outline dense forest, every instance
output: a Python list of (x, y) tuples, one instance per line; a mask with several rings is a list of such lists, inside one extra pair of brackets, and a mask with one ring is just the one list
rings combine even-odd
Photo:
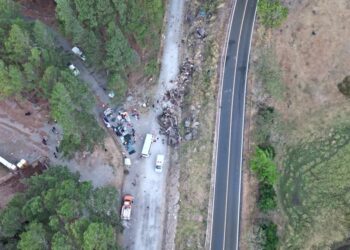
[(90, 182), (80, 182), (78, 174), (72, 174), (66, 167), (56, 166), (45, 171), (42, 175), (34, 176), (27, 180), (28, 189), (23, 193), (17, 194), (8, 205), (0, 214), (0, 249), (7, 249), (38, 250), (42, 249), (63, 250), (84, 249), (89, 250), (104, 249), (108, 250), (119, 249), (116, 239), (116, 235), (122, 229), (118, 214), (118, 193), (113, 187), (106, 187), (94, 189)]
[(25, 98), (31, 101), (34, 99), (43, 101), (47, 100), (50, 108), (52, 119), (57, 120), (63, 128), (64, 132), (63, 139), (60, 145), (61, 150), (65, 155), (70, 156), (77, 150), (91, 150), (94, 144), (100, 142), (103, 138), (103, 133), (91, 112), (94, 100), (86, 85), (79, 80), (67, 69), (66, 64), (68, 60), (67, 56), (55, 46), (54, 38), (45, 25), (39, 21), (31, 22), (19, 18), (18, 7), (13, 1), (0, 0), (0, 35), (0, 94), (1, 98), (13, 97), (18, 99)]
[[(103, 131), (98, 125), (92, 111), (95, 104), (94, 99), (87, 86), (67, 69), (67, 63), (72, 55), (67, 54), (58, 46), (51, 29), (41, 22), (21, 17), (20, 7), (16, 2), (9, 0), (0, 0), (0, 98), (14, 98), (18, 100), (22, 98), (37, 102), (47, 103), (51, 114), (52, 120), (56, 120), (63, 128), (64, 136), (60, 144), (60, 150), (67, 156), (71, 156), (78, 150), (92, 150), (93, 146), (103, 140)], [(72, 1), (64, 0), (56, 0), (56, 14), (61, 30), (67, 38), (72, 40), (72, 44), (78, 44), (87, 53), (87, 63), (96, 67), (106, 72), (108, 84), (107, 88), (114, 91), (119, 102), (123, 100), (127, 89), (127, 74), (133, 70), (129, 65), (138, 66), (137, 70), (143, 69), (145, 77), (153, 75), (158, 71), (157, 58), (163, 15), (163, 4), (161, 0), (138, 1), (106, 0), (95, 1), (77, 0)], [(138, 53), (131, 45), (132, 42), (136, 48), (142, 48)]]

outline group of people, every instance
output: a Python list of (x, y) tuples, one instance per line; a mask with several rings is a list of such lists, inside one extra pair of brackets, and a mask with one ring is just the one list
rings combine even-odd
[[(57, 158), (58, 158), (59, 149), (58, 146), (55, 146), (55, 152), (53, 152), (54, 157)], [(46, 147), (48, 144), (48, 139), (45, 137), (42, 138), (42, 142)], [(53, 126), (51, 130), (52, 132), (53, 133), (58, 135), (59, 133), (55, 126)]]

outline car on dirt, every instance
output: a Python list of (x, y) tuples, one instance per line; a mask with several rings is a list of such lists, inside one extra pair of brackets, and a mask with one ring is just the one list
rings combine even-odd
[(82, 61), (86, 61), (86, 58), (84, 53), (76, 46), (71, 49), (73, 53), (80, 57), (80, 58)]
[(127, 194), (128, 195), (124, 195), (123, 200), (123, 204), (121, 210), (121, 217), (120, 215), (121, 220), (130, 220), (131, 218), (131, 214), (132, 206), (134, 199), (135, 198), (131, 195)]
[(68, 67), (72, 72), (75, 76), (77, 76), (81, 73), (80, 72), (72, 63), (68, 63), (67, 65)]
[(155, 171), (155, 172), (160, 173), (162, 172), (162, 168), (164, 163), (164, 155), (160, 154), (158, 154), (156, 158)]

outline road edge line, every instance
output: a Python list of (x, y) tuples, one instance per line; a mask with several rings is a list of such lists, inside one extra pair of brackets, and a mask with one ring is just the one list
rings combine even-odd
[(250, 55), (252, 42), (252, 38), (253, 36), (256, 17), (256, 16), (259, 0), (257, 0), (256, 6), (255, 8), (254, 17), (252, 25), (252, 31), (251, 33), (249, 46), (248, 53), (248, 58), (246, 66), (245, 87), (244, 93), (243, 110), (243, 114), (244, 116), (242, 124), (242, 129), (241, 136), (242, 140), (241, 147), (241, 154), (240, 171), (240, 175), (239, 196), (239, 200), (238, 205), (239, 203), (238, 215), (237, 238), (236, 249), (239, 249), (240, 235), (241, 235), (240, 231), (241, 223), (240, 224), (241, 216), (241, 212), (242, 206), (241, 202), (242, 190), (242, 173), (243, 167), (242, 169), (243, 161), (243, 157), (244, 141), (245, 121), (246, 101), (246, 96), (248, 76), (250, 60)]

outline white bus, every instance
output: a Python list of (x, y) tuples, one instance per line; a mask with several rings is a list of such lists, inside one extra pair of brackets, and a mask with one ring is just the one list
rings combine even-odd
[(145, 140), (144, 143), (141, 154), (142, 157), (149, 157), (150, 155), (150, 150), (153, 139), (153, 138), (152, 134), (146, 134)]

